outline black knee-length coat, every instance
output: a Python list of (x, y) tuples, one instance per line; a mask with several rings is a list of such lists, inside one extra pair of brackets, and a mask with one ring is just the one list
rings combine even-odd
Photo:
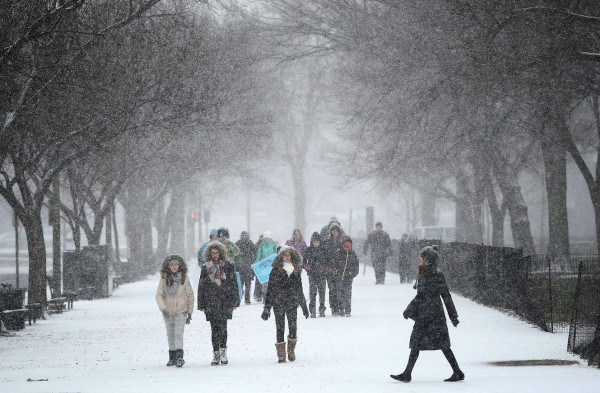
[[(237, 281), (235, 277), (235, 272), (234, 265), (227, 261), (225, 261), (225, 279), (221, 280), (221, 285), (218, 285), (210, 279), (205, 263), (202, 268), (198, 288), (198, 296), (197, 300), (198, 306), (198, 310), (205, 310), (206, 321), (223, 320), (232, 319), (233, 309), (239, 306), (240, 302)], [(209, 243), (205, 251), (205, 259), (210, 262), (210, 250), (214, 247), (220, 250), (222, 260), (226, 260), (227, 254), (224, 246), (220, 243), (216, 241)]]
[(410, 348), (420, 350), (436, 350), (450, 347), (450, 341), (445, 314), (442, 304), (442, 298), (449, 316), (453, 320), (458, 320), (458, 315), (446, 283), (444, 275), (440, 272), (436, 270), (425, 276), (419, 277), (417, 287), (417, 294), (411, 302), (405, 312), (409, 318), (416, 320), (410, 338)]

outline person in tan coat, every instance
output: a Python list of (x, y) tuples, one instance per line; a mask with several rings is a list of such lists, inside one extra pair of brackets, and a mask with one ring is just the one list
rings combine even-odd
[(183, 336), (185, 324), (189, 324), (191, 320), (191, 315), (193, 311), (194, 297), (192, 286), (187, 273), (188, 270), (183, 258), (177, 255), (170, 255), (165, 258), (162, 265), (160, 273), (161, 277), (158, 286), (156, 294), (156, 299), (159, 309), (162, 313), (166, 328), (169, 348), (169, 360), (166, 366), (173, 366), (182, 367), (185, 362), (183, 358), (184, 353), (183, 348)]

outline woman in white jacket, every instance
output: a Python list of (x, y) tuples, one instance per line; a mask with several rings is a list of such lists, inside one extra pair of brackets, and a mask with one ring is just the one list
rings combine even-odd
[(193, 310), (194, 298), (192, 287), (187, 273), (188, 271), (184, 259), (177, 255), (171, 255), (166, 257), (162, 265), (161, 272), (161, 277), (156, 294), (156, 299), (159, 309), (162, 313), (166, 328), (169, 348), (169, 360), (166, 366), (173, 366), (182, 367), (185, 362), (183, 358), (184, 353), (183, 348), (183, 341), (184, 325), (190, 323)]

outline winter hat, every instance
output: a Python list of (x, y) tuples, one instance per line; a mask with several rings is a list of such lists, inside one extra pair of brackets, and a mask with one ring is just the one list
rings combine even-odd
[(218, 229), (218, 234), (224, 237), (229, 238), (229, 232), (227, 227), (223, 226)]
[(341, 225), (337, 222), (332, 222), (329, 226), (329, 231), (330, 231), (334, 228), (339, 228), (337, 229), (341, 231)]
[(267, 238), (272, 239), (272, 233), (270, 231), (266, 231), (264, 232), (263, 233), (263, 239)]
[(436, 245), (431, 245), (433, 246), (428, 246), (424, 247), (419, 253), (419, 257), (420, 256), (424, 259), (425, 263), (425, 265), (429, 265), (437, 263), (438, 257), (438, 246)]
[(214, 229), (211, 229), (210, 234), (210, 236), (216, 235), (218, 234), (218, 230), (216, 228), (212, 228)]
[(321, 242), (322, 240), (320, 233), (315, 231), (312, 235), (311, 238), (311, 245), (314, 240)]
[(377, 226), (382, 227), (383, 227), (382, 223), (380, 222), (376, 222), (375, 227), (379, 227)]

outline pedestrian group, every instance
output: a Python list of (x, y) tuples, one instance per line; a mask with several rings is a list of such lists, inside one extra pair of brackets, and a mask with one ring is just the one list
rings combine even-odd
[[(264, 303), (261, 319), (268, 321), (273, 310), (276, 338), (275, 346), (278, 363), (296, 360), (297, 330), (297, 310), (299, 306), (305, 318), (325, 317), (325, 291), (329, 288), (329, 306), (332, 316), (352, 316), (352, 283), (360, 269), (358, 257), (352, 247), (352, 240), (343, 230), (337, 218), (332, 217), (328, 225), (313, 233), (307, 246), (299, 229), (294, 229), (291, 238), (279, 248), (268, 231), (263, 232), (255, 245), (246, 231), (242, 232), (237, 242), (230, 241), (227, 227), (210, 230), (210, 240), (201, 246), (198, 255), (201, 272), (198, 287), (197, 308), (210, 324), (213, 355), (211, 365), (228, 364), (227, 349), (227, 324), (243, 297), (245, 304), (251, 304), (251, 282), (255, 279), (254, 301)], [(402, 373), (389, 376), (398, 381), (410, 383), (417, 358), (421, 350), (441, 350), (451, 366), (454, 374), (444, 381), (451, 382), (461, 381), (465, 378), (450, 347), (450, 342), (442, 300), (454, 327), (458, 325), (458, 315), (443, 275), (437, 268), (438, 253), (437, 246), (427, 246), (418, 253), (418, 275), (414, 288), (418, 291), (402, 315), (415, 321), (409, 343), (410, 353), (406, 369)], [(165, 257), (160, 272), (160, 279), (156, 294), (156, 300), (163, 317), (166, 329), (169, 349), (168, 366), (182, 367), (184, 363), (183, 336), (184, 328), (192, 319), (194, 297), (185, 261), (178, 254)], [(374, 231), (368, 235), (363, 251), (366, 256), (370, 246), (377, 286), (385, 283), (386, 260), (391, 254), (391, 242), (381, 223), (377, 222)], [(264, 260), (273, 257), (268, 281), (261, 283), (252, 268), (253, 264)], [(309, 304), (304, 297), (301, 276), (303, 269), (307, 272), (309, 283)], [(399, 260), (401, 270), (408, 261)], [(408, 276), (403, 279), (401, 271), (401, 282), (408, 281)], [(403, 236), (401, 248), (407, 239)]]

